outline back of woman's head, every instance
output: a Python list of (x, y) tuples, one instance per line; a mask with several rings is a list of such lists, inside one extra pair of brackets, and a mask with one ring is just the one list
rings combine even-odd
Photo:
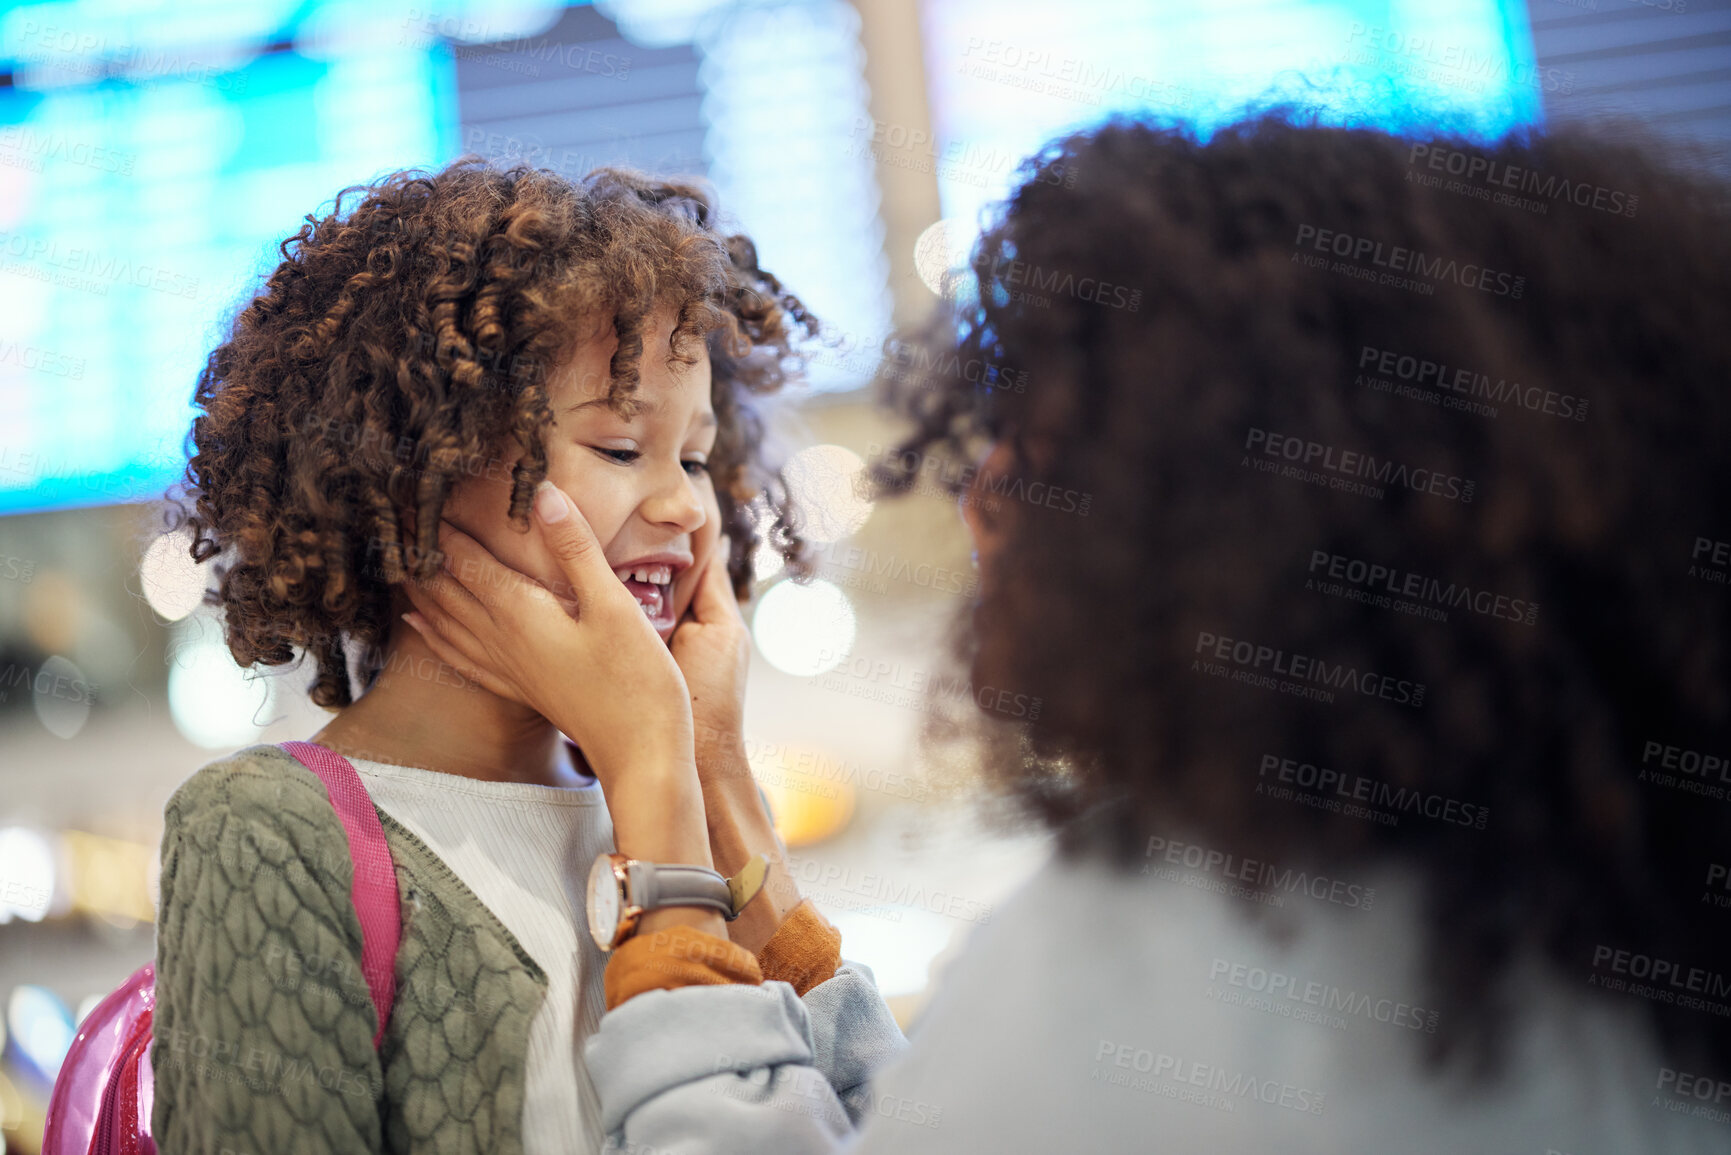
[[(1054, 143), (1040, 154), (974, 253), (979, 295), (891, 364), (890, 395), (918, 428), (880, 471), (891, 484), (910, 484), (928, 461), (1010, 444), (1015, 466), (988, 494), (1006, 535), (987, 559), (972, 651), (976, 673), (1042, 704), (1036, 726), (994, 736), (991, 764), (1078, 849), (1141, 861), (1153, 837), (1308, 870), (1397, 863), (1422, 878), (1445, 1043), (1494, 1038), (1500, 982), (1514, 959), (1535, 951), (1571, 989), (1669, 963), (1681, 984), (1649, 1004), (1674, 1059), (1731, 1071), (1731, 914), (1703, 896), (1731, 863), (1731, 588), (1731, 243), (1724, 186), (1656, 147), (1567, 134), (1487, 144), (1301, 125), (1272, 114), (1201, 139), (1175, 129), (1122, 121)], [(1690, 994), (1719, 1008), (1684, 1010)]]

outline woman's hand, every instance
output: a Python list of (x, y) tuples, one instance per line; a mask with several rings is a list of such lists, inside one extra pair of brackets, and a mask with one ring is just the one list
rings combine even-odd
[(671, 638), (671, 652), (689, 688), (695, 735), (695, 755), (715, 869), (731, 878), (753, 855), (762, 853), (772, 864), (762, 891), (727, 929), (734, 942), (757, 953), (801, 898), (786, 865), (786, 852), (765, 810), (749, 765), (743, 734), (745, 684), (750, 661), (750, 635), (728, 578), (729, 539), (723, 536), (706, 564), (691, 606)]
[(478, 542), (445, 523), (439, 531), (446, 569), (426, 583), (408, 583), (407, 590), (419, 613), (404, 616), (442, 660), (489, 691), (529, 705), (579, 744), (607, 797), (620, 853), (651, 861), (711, 865), (696, 771), (691, 703), (682, 673), (637, 603), (606, 562), (601, 546), (573, 501), (550, 482), (543, 482), (534, 501), (536, 527), (564, 574), (568, 587), (554, 591), (502, 564)]
[(697, 759), (701, 773), (706, 754), (742, 746), (745, 687), (750, 658), (750, 635), (731, 587), (727, 568), (731, 539), (720, 537), (700, 576), (692, 604), (670, 640), (671, 654), (689, 690)]

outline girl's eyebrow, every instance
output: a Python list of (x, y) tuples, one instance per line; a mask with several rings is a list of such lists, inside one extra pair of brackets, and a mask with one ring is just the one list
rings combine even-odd
[[(621, 417), (627, 421), (635, 420), (640, 414), (657, 412), (662, 406), (658, 403), (632, 398), (624, 398), (616, 406), (623, 410)], [(613, 408), (607, 398), (596, 398), (568, 406), (562, 412), (573, 413), (592, 407), (602, 407)], [(718, 426), (718, 420), (712, 411), (706, 410), (697, 414), (694, 425), (698, 429), (712, 428)]]

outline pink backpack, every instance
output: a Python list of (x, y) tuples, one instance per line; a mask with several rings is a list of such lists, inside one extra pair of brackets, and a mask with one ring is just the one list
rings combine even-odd
[[(154, 998), (154, 963), (147, 963), (89, 1013), (80, 1025), (56, 1078), (47, 1116), (41, 1155), (155, 1155), (156, 1148), (150, 1132), (154, 1082), (149, 1056)], [(379, 1018), (374, 1047), (381, 1041), (394, 999), (394, 963), (400, 937), (400, 916), (395, 876), (380, 820), (354, 767), (344, 757), (315, 743), (290, 741), (278, 744), (322, 780), (347, 836), (354, 865), (353, 898), (363, 933), (362, 968)]]

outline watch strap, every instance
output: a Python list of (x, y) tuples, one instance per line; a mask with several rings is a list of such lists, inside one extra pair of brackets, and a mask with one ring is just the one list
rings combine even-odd
[(715, 910), (729, 921), (734, 917), (732, 898), (727, 882), (718, 872), (698, 866), (657, 864), (633, 860), (627, 868), (631, 901), (645, 912), (673, 906), (697, 906)]

